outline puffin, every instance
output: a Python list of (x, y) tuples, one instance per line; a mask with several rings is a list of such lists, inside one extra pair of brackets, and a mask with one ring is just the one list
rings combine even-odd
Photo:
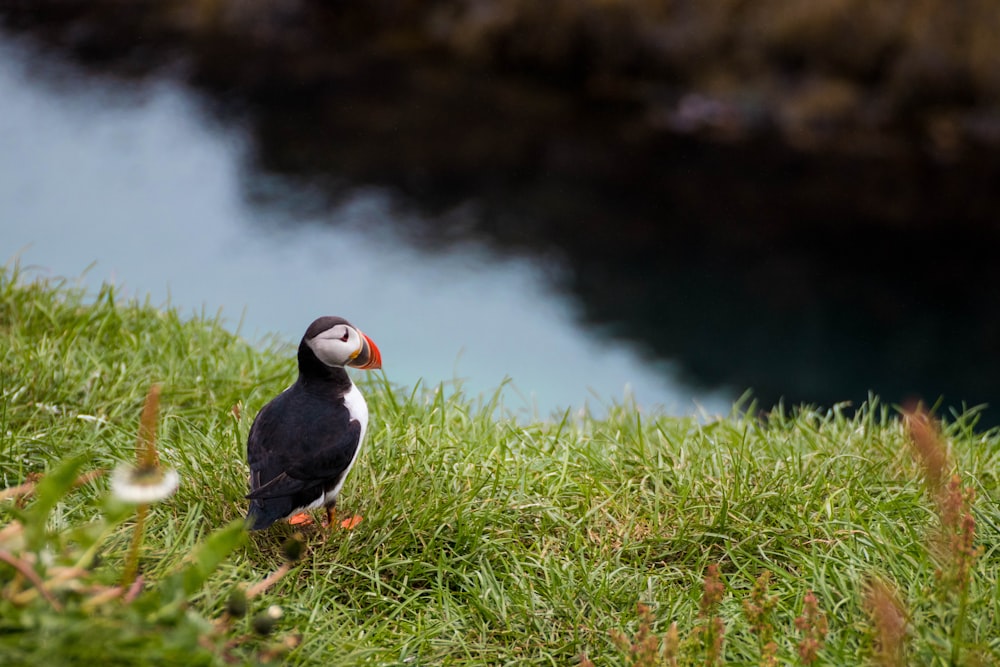
[(297, 350), (298, 376), (295, 382), (263, 407), (255, 418), (248, 435), (247, 454), (250, 472), (247, 521), (251, 530), (262, 530), (283, 519), (296, 523), (309, 523), (307, 510), (324, 507), (329, 527), (333, 527), (337, 497), (360, 452), (368, 421), (368, 409), (364, 398), (344, 367), (372, 370), (381, 368), (381, 353), (373, 341), (344, 318), (326, 315), (313, 321), (305, 331)]

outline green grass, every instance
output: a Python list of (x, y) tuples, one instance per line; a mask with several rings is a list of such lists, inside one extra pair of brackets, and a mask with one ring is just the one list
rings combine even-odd
[[(855, 413), (777, 408), (761, 418), (740, 412), (706, 423), (611, 405), (605, 418), (572, 413), (524, 425), (504, 413), (498, 396), (475, 399), (426, 388), (403, 388), (376, 374), (360, 378), (373, 416), (367, 446), (341, 496), (341, 512), (365, 517), (353, 531), (307, 532), (305, 556), (277, 584), (250, 602), (255, 610), (280, 603), (279, 633), (301, 633), (301, 643), (283, 659), (301, 665), (483, 664), (574, 665), (585, 655), (596, 665), (631, 664), (613, 635), (634, 636), (640, 628), (639, 602), (648, 605), (647, 631), (662, 638), (676, 621), (683, 651), (692, 661), (706, 570), (717, 564), (726, 591), (709, 613), (724, 621), (726, 664), (759, 665), (759, 645), (742, 608), (756, 579), (769, 570), (778, 664), (799, 664), (795, 624), (808, 591), (813, 591), (830, 627), (816, 664), (851, 665), (877, 659), (873, 625), (864, 606), (865, 582), (875, 576), (895, 584), (908, 612), (907, 664), (948, 665), (958, 635), (960, 664), (996, 664), (1000, 655), (1000, 590), (997, 506), (1000, 435), (976, 430), (974, 412), (950, 416), (943, 428), (961, 484), (975, 489), (976, 544), (984, 550), (971, 571), (965, 621), (955, 635), (956, 599), (935, 574), (950, 557), (933, 549), (940, 512), (927, 491), (896, 411), (873, 400)], [(169, 500), (151, 507), (139, 564), (148, 586), (164, 579), (212, 532), (245, 512), (245, 439), (255, 412), (295, 377), (292, 350), (272, 342), (257, 348), (226, 331), (218, 319), (122, 300), (109, 286), (90, 296), (64, 282), (37, 281), (14, 266), (0, 275), (0, 486), (14, 486), (72, 456), (85, 455), (85, 469), (108, 469), (134, 459), (136, 435), (145, 392), (153, 382), (162, 384), (158, 445), (161, 461), (181, 472), (181, 487)], [(282, 564), (281, 544), (292, 531), (285, 524), (249, 537), (191, 597), (192, 608), (207, 619), (220, 617), (234, 584), (257, 582)], [(99, 514), (108, 484), (104, 478), (65, 495), (48, 517), (50, 529), (85, 524)], [(104, 541), (98, 570), (121, 573), (133, 530), (125, 520)], [(167, 649), (137, 631), (131, 655), (168, 656)], [(10, 646), (11, 621), (0, 624), (0, 661)], [(17, 511), (8, 500), (0, 505), (3, 524)], [(4, 601), (0, 619), (14, 608)]]

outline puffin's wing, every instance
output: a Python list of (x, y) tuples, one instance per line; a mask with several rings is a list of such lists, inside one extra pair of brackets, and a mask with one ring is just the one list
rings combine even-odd
[(251, 491), (245, 498), (252, 499), (262, 499), (288, 496), (320, 485), (335, 483), (350, 465), (360, 444), (361, 426), (357, 420), (351, 420), (345, 429), (322, 438), (319, 442), (294, 443), (301, 454), (297, 457), (281, 451), (280, 442), (268, 442), (268, 430), (266, 419), (260, 429), (252, 428), (248, 443), (248, 454), (251, 460)]
[(248, 499), (263, 499), (288, 496), (317, 485), (315, 481), (296, 479), (283, 472), (266, 483), (254, 489), (244, 497)]

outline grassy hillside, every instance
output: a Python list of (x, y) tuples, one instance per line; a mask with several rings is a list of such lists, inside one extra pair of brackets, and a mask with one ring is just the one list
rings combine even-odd
[[(121, 300), (109, 286), (90, 297), (64, 283), (39, 281), (10, 267), (0, 275), (0, 487), (14, 487), (47, 472), (41, 484), (0, 500), (0, 660), (6, 664), (67, 664), (98, 656), (106, 664), (215, 664), (277, 660), (303, 665), (408, 664), (646, 665), (661, 664), (997, 664), (1000, 643), (1000, 578), (997, 573), (999, 434), (976, 432), (974, 414), (950, 416), (940, 438), (920, 420), (906, 430), (894, 410), (873, 401), (855, 416), (804, 409), (770, 411), (765, 417), (734, 415), (706, 424), (614, 405), (603, 420), (575, 413), (524, 426), (503, 414), (496, 401), (394, 386), (381, 375), (362, 378), (373, 417), (367, 448), (341, 495), (341, 515), (364, 517), (354, 529), (305, 530), (302, 559), (286, 564), (281, 545), (293, 532), (285, 525), (249, 537), (231, 523), (245, 512), (245, 437), (256, 410), (294, 378), (293, 354), (277, 344), (259, 350), (225, 330), (218, 320)], [(136, 530), (132, 511), (109, 499), (106, 475), (69, 487), (76, 474), (134, 462), (143, 399), (154, 382), (162, 388), (156, 438), (160, 461), (181, 474), (177, 494), (150, 506), (138, 559), (139, 583), (116, 593)], [(233, 616), (232, 590), (257, 585), (276, 570), (280, 575), (252, 592), (246, 619)], [(252, 618), (273, 604), (283, 609), (271, 635), (254, 633)], [(82, 567), (67, 573), (56, 568), (70, 560)]]

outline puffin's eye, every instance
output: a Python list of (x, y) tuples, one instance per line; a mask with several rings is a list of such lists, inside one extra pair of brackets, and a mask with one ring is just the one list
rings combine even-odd
[(343, 334), (340, 339), (341, 341), (346, 342), (349, 340), (349, 332), (345, 329), (344, 333)]

